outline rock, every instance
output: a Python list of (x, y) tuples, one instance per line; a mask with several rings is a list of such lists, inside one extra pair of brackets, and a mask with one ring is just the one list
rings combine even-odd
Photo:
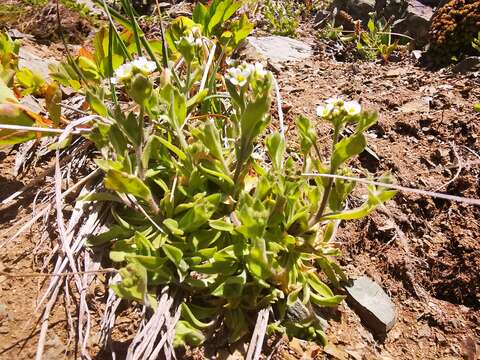
[(21, 47), (19, 53), (19, 69), (26, 67), (31, 70), (40, 74), (47, 80), (50, 78), (48, 66), (51, 64), (57, 64), (58, 62), (54, 60), (50, 59), (43, 58), (37, 55), (28, 49), (28, 47)]
[(14, 28), (11, 28), (11, 29), (7, 31), (8, 35), (13, 39), (23, 39), (25, 38), (30, 39), (34, 38), (32, 35), (23, 33), (18, 30)]
[(418, 46), (423, 46), (427, 43), (430, 25), (430, 21), (433, 15), (433, 10), (431, 7), (427, 6), (416, 0), (409, 0), (405, 16), (405, 21), (393, 27), (393, 31), (403, 33), (415, 39), (415, 44)]
[(425, 97), (419, 98), (406, 103), (399, 108), (399, 112), (400, 111), (404, 113), (414, 113), (412, 112), (420, 113), (424, 113), (429, 111), (430, 109), (430, 102), (432, 99), (432, 97), (426, 96)]
[(412, 37), (418, 47), (427, 44), (430, 21), (433, 15), (433, 8), (418, 0), (334, 0), (332, 7), (346, 12), (354, 19), (360, 19), (365, 26), (370, 17), (369, 13), (376, 12), (376, 18), (394, 19), (392, 31)]
[(304, 305), (301, 301), (297, 299), (295, 303), (291, 306), (287, 308), (285, 316), (287, 321), (289, 321), (293, 323), (299, 323), (306, 322), (312, 319), (313, 315), (313, 313), (311, 309)]
[(291, 306), (287, 308), (286, 312), (285, 317), (288, 322), (295, 323), (304, 323), (312, 321), (320, 326), (324, 331), (328, 329), (329, 325), (327, 320), (317, 311), (309, 304), (308, 306), (304, 305), (301, 301), (297, 299), (295, 303)]
[(387, 332), (392, 328), (396, 320), (396, 310), (395, 306), (390, 298), (379, 285), (366, 276), (353, 280), (351, 285), (345, 288), (347, 295), (347, 302), (360, 317), (367, 327), (377, 336), (385, 337)]
[(470, 72), (479, 71), (480, 69), (480, 56), (469, 56), (454, 66), (452, 70), (454, 73), (458, 73), (465, 74)]
[(44, 111), (43, 107), (36, 98), (31, 95), (26, 95), (28, 96), (25, 96), (20, 99), (20, 103), (25, 106), (30, 110), (38, 114)]
[(361, 19), (363, 23), (367, 23), (370, 17), (369, 13), (374, 12), (376, 3), (375, 0), (335, 0), (330, 7), (339, 9), (337, 10), (342, 10), (346, 12), (355, 20)]
[(266, 37), (248, 37), (246, 48), (247, 55), (265, 60), (278, 64), (283, 64), (287, 62), (293, 62), (302, 60), (310, 57), (314, 54), (311, 46), (298, 40), (280, 36), (268, 36)]

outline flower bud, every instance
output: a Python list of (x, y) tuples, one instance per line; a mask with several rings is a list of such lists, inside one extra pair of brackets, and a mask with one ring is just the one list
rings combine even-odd
[(151, 95), (153, 90), (153, 86), (150, 80), (146, 77), (140, 73), (133, 76), (131, 83), (129, 94), (135, 102), (141, 105), (145, 104), (146, 100), (148, 100)]

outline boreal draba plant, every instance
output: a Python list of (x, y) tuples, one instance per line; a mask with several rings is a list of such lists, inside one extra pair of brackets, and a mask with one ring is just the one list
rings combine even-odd
[[(346, 277), (333, 258), (340, 253), (333, 242), (338, 220), (363, 217), (395, 193), (382, 188), (370, 187), (367, 201), (359, 208), (344, 210), (346, 200), (355, 184), (342, 180), (324, 179), (310, 180), (302, 175), (303, 170), (314, 169), (323, 173), (348, 173), (347, 161), (364, 150), (367, 143), (363, 134), (376, 120), (376, 115), (361, 111), (359, 103), (333, 100), (318, 109), (319, 114), (331, 123), (334, 131), (331, 157), (329, 163), (322, 163), (313, 150), (318, 147), (314, 126), (305, 118), (299, 119), (298, 126), (304, 160), (303, 168), (287, 155), (285, 137), (277, 132), (269, 133), (272, 75), (262, 65), (231, 62), (223, 77), (217, 78), (216, 87), (227, 91), (214, 96), (222, 97), (220, 112), (201, 113), (201, 103), (206, 99), (201, 87), (202, 37), (199, 42), (181, 38), (178, 43), (188, 71), (173, 77), (170, 68), (160, 69), (159, 81), (154, 81), (155, 64), (144, 59), (137, 59), (118, 68), (113, 83), (137, 105), (137, 110), (126, 113), (118, 107), (110, 108), (100, 101), (96, 105), (102, 115), (89, 137), (96, 145), (102, 157), (96, 161), (104, 173), (104, 191), (88, 195), (85, 200), (107, 200), (111, 202), (112, 225), (109, 231), (91, 239), (91, 245), (111, 243), (110, 260), (120, 266), (121, 281), (113, 286), (118, 296), (155, 308), (157, 295), (164, 286), (170, 286), (182, 300), (182, 316), (176, 327), (176, 344), (200, 345), (205, 339), (205, 335), (223, 327), (229, 332), (228, 342), (235, 342), (248, 333), (257, 310), (271, 306), (277, 319), (275, 329), (325, 342), (324, 333), (315, 318), (304, 323), (284, 322), (286, 310), (298, 301), (307, 306), (337, 306), (344, 296), (334, 294), (327, 282), (337, 286)], [(357, 124), (352, 136), (341, 138), (342, 129), (349, 123)]]

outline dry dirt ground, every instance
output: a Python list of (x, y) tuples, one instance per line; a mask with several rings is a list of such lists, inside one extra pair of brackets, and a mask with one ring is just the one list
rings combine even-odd
[[(325, 349), (300, 341), (281, 340), (276, 347), (274, 359), (461, 359), (476, 360), (480, 353), (480, 208), (406, 193), (400, 193), (385, 207), (363, 220), (343, 224), (339, 236), (344, 254), (339, 260), (349, 275), (367, 274), (376, 281), (389, 293), (397, 307), (397, 322), (385, 339), (375, 338), (346, 304), (324, 315), (329, 319), (329, 346)], [(480, 101), (480, 81), (472, 75), (454, 75), (448, 71), (432, 72), (416, 67), (408, 55), (398, 62), (383, 65), (366, 62), (340, 63), (327, 58), (319, 47), (318, 54), (308, 60), (288, 66), (277, 74), (286, 112), (287, 132), (291, 148), (297, 147), (294, 120), (299, 114), (315, 119), (315, 107), (331, 96), (342, 96), (361, 101), (364, 107), (380, 112), (379, 122), (368, 134), (369, 146), (376, 157), (366, 151), (354, 165), (360, 174), (368, 172), (373, 176), (391, 171), (400, 185), (444, 192), (454, 195), (480, 198), (480, 115), (472, 111), (473, 104)], [(0, 359), (33, 359), (37, 334), (35, 303), (41, 283), (38, 279), (0, 277)], [(0, 249), (0, 271), (26, 273), (39, 270), (34, 254), (43, 230), (34, 226), (30, 231)], [(72, 343), (68, 343), (66, 316), (63, 305), (59, 303), (51, 321), (45, 359), (73, 358)], [(34, 173), (18, 178), (11, 176), (16, 149), (2, 149), (0, 153), (0, 200), (30, 181)], [(18, 229), (18, 221), (28, 219), (32, 211), (29, 197), (12, 208), (0, 209), (0, 245)], [(133, 332), (135, 322), (125, 313), (117, 321), (114, 336), (116, 349), (125, 349)], [(322, 140), (322, 148), (326, 155), (329, 147), (328, 127), (318, 120), (318, 132)], [(192, 351), (187, 357), (194, 359), (206, 358), (201, 351)], [(352, 206), (361, 200), (355, 197), (350, 200)], [(108, 353), (95, 357), (99, 359), (108, 358)], [(95, 309), (94, 317), (101, 313), (101, 309)]]

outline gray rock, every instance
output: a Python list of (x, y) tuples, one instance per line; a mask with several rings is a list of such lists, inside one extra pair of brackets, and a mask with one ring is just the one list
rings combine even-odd
[(453, 67), (452, 71), (455, 73), (459, 73), (463, 74), (471, 72), (479, 71), (480, 69), (480, 56), (470, 56), (461, 61)]
[(367, 327), (375, 334), (382, 337), (386, 336), (386, 333), (394, 326), (396, 319), (396, 310), (395, 306), (390, 298), (379, 285), (366, 276), (355, 279), (351, 285), (345, 288), (347, 295), (347, 302), (360, 317)]
[(423, 46), (427, 43), (430, 26), (430, 21), (433, 15), (433, 9), (430, 7), (416, 0), (410, 0), (404, 17), (404, 21), (393, 27), (393, 31), (402, 33), (411, 37), (414, 38), (417, 46)]
[(313, 311), (306, 306), (299, 300), (297, 299), (295, 303), (291, 306), (287, 308), (285, 316), (286, 320), (293, 323), (299, 323), (306, 322), (312, 320), (313, 316)]
[(54, 60), (50, 59), (42, 58), (31, 51), (26, 47), (21, 47), (19, 53), (19, 68), (27, 67), (29, 69), (40, 74), (47, 80), (50, 79), (48, 66), (51, 64), (57, 64), (58, 62)]
[(295, 303), (291, 306), (287, 308), (285, 316), (287, 322), (296, 323), (305, 323), (313, 321), (313, 322), (321, 327), (324, 331), (328, 329), (329, 325), (327, 320), (310, 304), (304, 305), (301, 301), (297, 299)]
[(416, 45), (420, 47), (425, 45), (428, 40), (428, 33), (431, 19), (433, 15), (433, 8), (425, 3), (426, 0), (418, 1), (420, 0), (335, 0), (332, 6), (345, 11), (355, 19), (361, 19), (365, 26), (369, 19), (369, 13), (376, 12), (377, 18), (394, 19), (393, 32), (404, 34), (414, 38)]
[(246, 50), (251, 56), (269, 61), (273, 63), (282, 64), (288, 62), (293, 62), (302, 60), (310, 57), (314, 54), (311, 46), (298, 40), (281, 36), (268, 36), (266, 37), (248, 37), (247, 40)]

